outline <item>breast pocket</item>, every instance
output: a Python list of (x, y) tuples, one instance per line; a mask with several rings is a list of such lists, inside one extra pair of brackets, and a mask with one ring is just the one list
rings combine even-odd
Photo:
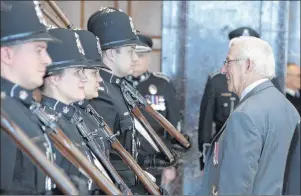
[(123, 134), (125, 131), (131, 130), (133, 127), (133, 126), (132, 122), (131, 117), (127, 117), (129, 118), (121, 119), (120, 122), (120, 130)]

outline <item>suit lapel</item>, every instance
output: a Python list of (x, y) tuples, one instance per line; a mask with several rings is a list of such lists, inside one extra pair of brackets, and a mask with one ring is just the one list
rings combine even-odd
[[(269, 80), (260, 84), (253, 89), (248, 93), (246, 95), (238, 104), (235, 108), (236, 108), (244, 102), (249, 98), (252, 96), (257, 94), (263, 90), (267, 88), (272, 87), (274, 86), (270, 80)], [(211, 155), (212, 151), (212, 144), (219, 139), (220, 136), (223, 132), (224, 131), (227, 124), (227, 122), (230, 117), (232, 113), (231, 113), (229, 117), (227, 118), (226, 122), (225, 122), (220, 130), (213, 139), (210, 145), (209, 155)], [(235, 111), (234, 109), (233, 113)]]

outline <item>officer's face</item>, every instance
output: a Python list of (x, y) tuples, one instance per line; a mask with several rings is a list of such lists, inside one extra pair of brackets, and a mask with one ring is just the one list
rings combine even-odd
[(301, 86), (300, 79), (300, 67), (298, 65), (294, 64), (289, 66), (288, 65), (287, 71), (286, 86), (291, 89), (296, 91), (300, 89), (300, 84)]
[(126, 46), (120, 48), (120, 52), (118, 53), (116, 53), (115, 59), (116, 71), (118, 72), (118, 76), (120, 77), (124, 77), (133, 74), (134, 64), (138, 61), (138, 57), (135, 51), (135, 46)]
[(45, 74), (46, 66), (52, 62), (52, 61), (47, 52), (47, 42), (31, 42), (9, 47), (1, 47), (1, 71), (12, 81), (27, 89), (31, 90), (37, 88), (43, 84), (43, 77)]
[(135, 62), (134, 66), (134, 70), (132, 75), (135, 77), (137, 77), (144, 73), (148, 70), (150, 58), (150, 53), (148, 52), (145, 52), (141, 53), (137, 53), (139, 60)]
[(87, 79), (84, 86), (85, 94), (85, 98), (88, 99), (92, 99), (98, 96), (98, 89), (100, 85), (99, 83), (103, 81), (99, 74), (99, 69), (84, 69), (84, 73)]
[(66, 68), (61, 75), (51, 77), (55, 77), (55, 84), (57, 88), (59, 95), (63, 99), (59, 101), (64, 101), (64, 103), (68, 104), (85, 99), (84, 83), (85, 83), (87, 79), (85, 76), (82, 68)]
[(244, 59), (240, 53), (239, 52), (239, 47), (235, 45), (230, 48), (228, 55), (226, 59), (226, 62), (222, 68), (221, 72), (226, 75), (228, 88), (229, 91), (234, 93), (240, 96), (245, 86), (247, 77), (248, 77), (246, 73), (249, 71), (246, 68), (246, 61), (248, 60), (238, 60), (240, 59)]

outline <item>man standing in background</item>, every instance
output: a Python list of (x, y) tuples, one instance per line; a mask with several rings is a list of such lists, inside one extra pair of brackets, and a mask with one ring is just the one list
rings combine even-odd
[(286, 94), (286, 98), (295, 106), (301, 116), (301, 105), (300, 86), (300, 66), (297, 65), (293, 63), (288, 63), (287, 68), (286, 88), (285, 90)]

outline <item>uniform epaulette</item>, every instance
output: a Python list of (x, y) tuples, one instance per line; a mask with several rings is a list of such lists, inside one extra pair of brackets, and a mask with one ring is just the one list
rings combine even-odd
[(212, 78), (217, 75), (221, 73), (220, 69), (218, 70), (216, 70), (216, 71), (209, 74), (210, 78)]
[(167, 82), (170, 82), (170, 79), (162, 73), (160, 72), (152, 72), (153, 75), (157, 77), (165, 79)]

